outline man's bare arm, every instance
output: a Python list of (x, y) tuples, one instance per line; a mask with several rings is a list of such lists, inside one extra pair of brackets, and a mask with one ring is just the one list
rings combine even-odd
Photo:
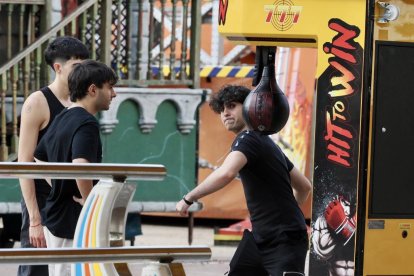
[[(247, 162), (246, 156), (242, 153), (238, 151), (232, 151), (226, 158), (221, 166), (210, 174), (206, 179), (190, 192), (186, 196), (186, 201), (194, 201), (221, 189), (231, 182), (238, 174)], [(183, 199), (175, 205), (178, 212), (179, 211), (181, 215), (186, 215), (188, 211), (188, 206)]]
[[(76, 182), (77, 182), (77, 186), (80, 192), (81, 196), (81, 198), (78, 198), (74, 197), (74, 200), (82, 205), (84, 205), (85, 202), (93, 187), (93, 181), (91, 180), (77, 179)], [(78, 158), (71, 161), (74, 163), (89, 163), (89, 161), (83, 158)]]
[(312, 186), (311, 182), (295, 167), (290, 171), (291, 184), (295, 198), (299, 205), (303, 204), (306, 200), (311, 192)]
[[(22, 108), (18, 152), (18, 162), (34, 162), (34, 153), (37, 143), (39, 131), (48, 123), (49, 111), (46, 100), (41, 92), (37, 91), (27, 98)], [(29, 231), (30, 241), (35, 247), (46, 247), (43, 231), (41, 225), (41, 217), (37, 202), (34, 181), (33, 179), (19, 179), (22, 193), (29, 215), (30, 225), (32, 226)]]

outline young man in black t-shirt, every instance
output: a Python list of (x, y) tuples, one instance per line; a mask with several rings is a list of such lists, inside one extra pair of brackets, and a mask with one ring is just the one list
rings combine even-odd
[[(71, 104), (69, 97), (68, 82), (68, 75), (75, 65), (90, 57), (89, 56), (89, 51), (83, 43), (74, 37), (66, 36), (62, 36), (54, 39), (47, 47), (44, 53), (44, 58), (46, 62), (55, 73), (55, 78), (50, 84), (30, 94), (22, 106), (19, 138), (18, 157), (18, 162), (34, 162), (34, 153), (36, 146), (51, 124), (54, 119), (63, 109)], [(22, 213), (22, 223), (20, 239), (22, 248), (30, 248), (34, 247), (39, 248), (46, 247), (46, 243), (40, 214), (51, 189), (44, 179), (25, 179), (21, 178), (20, 183), (22, 195), (21, 205)], [(44, 276), (48, 275), (48, 265), (19, 265), (17, 276), (36, 276), (40, 275)]]
[[(77, 65), (70, 74), (68, 79), (70, 98), (73, 103), (70, 107), (64, 110), (57, 116), (37, 147), (34, 155), (37, 161), (52, 162), (95, 163), (101, 162), (102, 156), (102, 148), (98, 121), (94, 116), (97, 112), (109, 109), (112, 98), (116, 96), (113, 87), (117, 81), (115, 73), (105, 64), (91, 60), (87, 60)], [(78, 218), (83, 205), (93, 186), (93, 182), (88, 180), (53, 179), (52, 188), (42, 213), (42, 220), (48, 248), (71, 247)], [(49, 265), (50, 275), (70, 275), (70, 264)]]
[(210, 107), (219, 114), (226, 129), (233, 132), (237, 135), (232, 145), (231, 150), (221, 166), (211, 174), (201, 183), (178, 202), (176, 208), (182, 215), (187, 215), (189, 207), (193, 201), (197, 200), (222, 188), (232, 181), (236, 176), (240, 175), (243, 186), (252, 224), (252, 233), (246, 231), (230, 263), (230, 270), (229, 275), (265, 275), (280, 276), (287, 272), (303, 273), (308, 243), (305, 219), (299, 207), (307, 198), (311, 189), (311, 185), (309, 181), (290, 161), (276, 144), (269, 137), (258, 132), (248, 130), (242, 115), (243, 103), (250, 90), (241, 86), (226, 86), (219, 93), (214, 95), (210, 103)]

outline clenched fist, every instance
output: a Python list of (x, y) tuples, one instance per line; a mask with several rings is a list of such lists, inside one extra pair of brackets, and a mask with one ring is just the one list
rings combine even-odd
[(354, 218), (349, 218), (346, 214), (343, 206), (339, 198), (330, 202), (327, 207), (324, 214), (326, 221), (330, 229), (332, 229), (337, 235), (345, 240), (344, 245), (351, 239), (354, 234), (356, 229), (355, 222)]

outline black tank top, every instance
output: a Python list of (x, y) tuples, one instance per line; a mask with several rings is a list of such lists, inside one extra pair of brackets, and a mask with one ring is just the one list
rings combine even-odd
[[(46, 132), (54, 119), (65, 107), (57, 98), (50, 89), (50, 88), (46, 86), (40, 89), (40, 90), (44, 95), (47, 101), (50, 113), (49, 121), (46, 127), (39, 131), (37, 144), (40, 140)], [(51, 188), (49, 184), (43, 179), (34, 179), (35, 185), (35, 190), (38, 203), (40, 209), (42, 209), (45, 201), (50, 192)]]
[(44, 95), (48, 103), (50, 114), (50, 116), (48, 124), (45, 128), (39, 131), (37, 144), (46, 132), (49, 127), (54, 119), (65, 107), (57, 98), (50, 89), (48, 86), (41, 88), (40, 90)]

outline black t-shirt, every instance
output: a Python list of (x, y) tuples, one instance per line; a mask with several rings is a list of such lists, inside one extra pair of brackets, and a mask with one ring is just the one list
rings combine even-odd
[(283, 231), (293, 231), (306, 230), (306, 226), (304, 217), (294, 197), (292, 188), (290, 182), (290, 172), (293, 168), (293, 165), (269, 136), (253, 131), (243, 131), (237, 136), (232, 145), (232, 151), (238, 151), (244, 154), (247, 159), (247, 164), (239, 171), (243, 185), (248, 208), (250, 213), (254, 237), (258, 244), (263, 243), (276, 239)]
[[(102, 156), (102, 147), (99, 130), (99, 124), (95, 117), (80, 107), (74, 107), (63, 111), (56, 117), (49, 129), (40, 142), (35, 151), (35, 158), (43, 161), (52, 162), (64, 162), (71, 163), (73, 159), (80, 158), (84, 158), (93, 163), (97, 163), (101, 162)], [(76, 180), (72, 179), (52, 179), (52, 189), (46, 202), (46, 206), (42, 211), (42, 222), (54, 236), (62, 238), (73, 239), (76, 226), (82, 206), (73, 200), (73, 196), (80, 197), (80, 193), (77, 187)]]

